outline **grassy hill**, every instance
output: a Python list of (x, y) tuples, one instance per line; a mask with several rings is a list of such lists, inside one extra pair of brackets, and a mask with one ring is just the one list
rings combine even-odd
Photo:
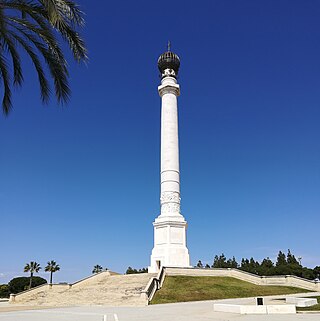
[(230, 277), (213, 277), (173, 276), (166, 276), (163, 286), (155, 295), (151, 303), (154, 304), (194, 301), (209, 300), (233, 298), (239, 298), (260, 296), (301, 293), (310, 291), (299, 288), (280, 286), (262, 286), (256, 285)]

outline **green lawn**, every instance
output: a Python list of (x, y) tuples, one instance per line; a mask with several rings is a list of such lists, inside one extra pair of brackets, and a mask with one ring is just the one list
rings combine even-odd
[(161, 289), (157, 291), (151, 303), (154, 304), (194, 301), (208, 300), (232, 298), (237, 298), (272, 295), (300, 293), (309, 291), (298, 288), (281, 286), (262, 286), (256, 285), (230, 277), (202, 277), (180, 276), (167, 276)]
[(320, 296), (316, 297), (311, 297), (313, 298), (317, 298), (318, 304), (313, 306), (307, 307), (297, 307), (297, 310), (300, 311), (320, 311)]

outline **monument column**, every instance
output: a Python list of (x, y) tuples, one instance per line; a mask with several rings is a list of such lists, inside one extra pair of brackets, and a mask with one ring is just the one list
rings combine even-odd
[(180, 183), (179, 160), (178, 129), (178, 120), (177, 97), (180, 93), (179, 85), (174, 77), (168, 76), (162, 79), (161, 84), (158, 88), (159, 94), (162, 99), (161, 120), (161, 193), (160, 197), (161, 209), (161, 215), (165, 215), (180, 214)]
[(161, 208), (160, 215), (155, 219), (154, 226), (154, 246), (151, 257), (151, 263), (148, 270), (150, 272), (157, 272), (161, 266), (190, 267), (190, 262), (188, 250), (186, 246), (186, 235), (187, 223), (182, 215), (180, 211), (180, 182), (179, 159), (178, 120), (177, 98), (180, 94), (180, 88), (177, 82), (177, 77), (180, 65), (180, 61), (179, 57), (168, 49), (168, 51), (161, 55), (158, 60), (158, 67), (161, 74), (161, 85), (157, 88), (161, 99), (161, 189), (160, 202)]

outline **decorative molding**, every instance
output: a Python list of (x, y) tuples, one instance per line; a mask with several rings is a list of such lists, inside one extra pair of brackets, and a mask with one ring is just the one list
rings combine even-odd
[(179, 214), (181, 213), (180, 208), (180, 204), (178, 203), (165, 203), (161, 205), (161, 214), (168, 213), (179, 213)]
[(163, 170), (159, 173), (161, 174), (167, 172), (174, 172), (179, 174), (181, 173), (177, 170), (169, 169), (167, 170)]
[(180, 208), (180, 200), (181, 202), (180, 194), (177, 192), (162, 192), (161, 195), (160, 199), (161, 207), (161, 213), (181, 213)]
[(172, 69), (168, 68), (166, 69), (162, 72), (162, 78), (168, 76), (175, 77), (176, 79), (177, 75), (176, 72)]
[(180, 204), (180, 200), (181, 200), (180, 196), (178, 192), (164, 192), (162, 193), (160, 198), (161, 204), (167, 203), (171, 203), (171, 202)]
[(167, 85), (162, 85), (158, 87), (158, 90), (159, 94), (161, 97), (166, 94), (174, 94), (175, 96), (179, 96), (180, 94), (180, 90), (179, 85), (173, 84), (165, 84)]
[(175, 180), (171, 179), (172, 180), (166, 179), (168, 180), (162, 180), (161, 183), (162, 184), (170, 182), (176, 183), (180, 185), (180, 181), (179, 180)]

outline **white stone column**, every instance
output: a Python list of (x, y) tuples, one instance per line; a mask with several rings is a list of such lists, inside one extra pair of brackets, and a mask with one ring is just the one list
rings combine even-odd
[(164, 77), (158, 89), (158, 91), (162, 101), (161, 108), (161, 193), (160, 197), (161, 209), (161, 216), (181, 216), (180, 211), (180, 182), (179, 159), (178, 119), (177, 98), (180, 94), (180, 89), (175, 78), (173, 77)]
[(151, 263), (148, 269), (150, 273), (158, 272), (161, 266), (172, 267), (190, 267), (190, 260), (188, 250), (186, 246), (186, 235), (187, 223), (181, 213), (180, 208), (180, 180), (179, 157), (178, 118), (178, 109), (177, 98), (180, 94), (180, 88), (177, 82), (176, 78), (180, 64), (178, 56), (168, 51), (159, 58), (158, 65), (162, 75), (161, 85), (157, 88), (161, 99), (161, 190), (160, 201), (161, 209), (160, 214), (155, 220), (153, 224), (154, 228), (154, 246), (151, 256)]

